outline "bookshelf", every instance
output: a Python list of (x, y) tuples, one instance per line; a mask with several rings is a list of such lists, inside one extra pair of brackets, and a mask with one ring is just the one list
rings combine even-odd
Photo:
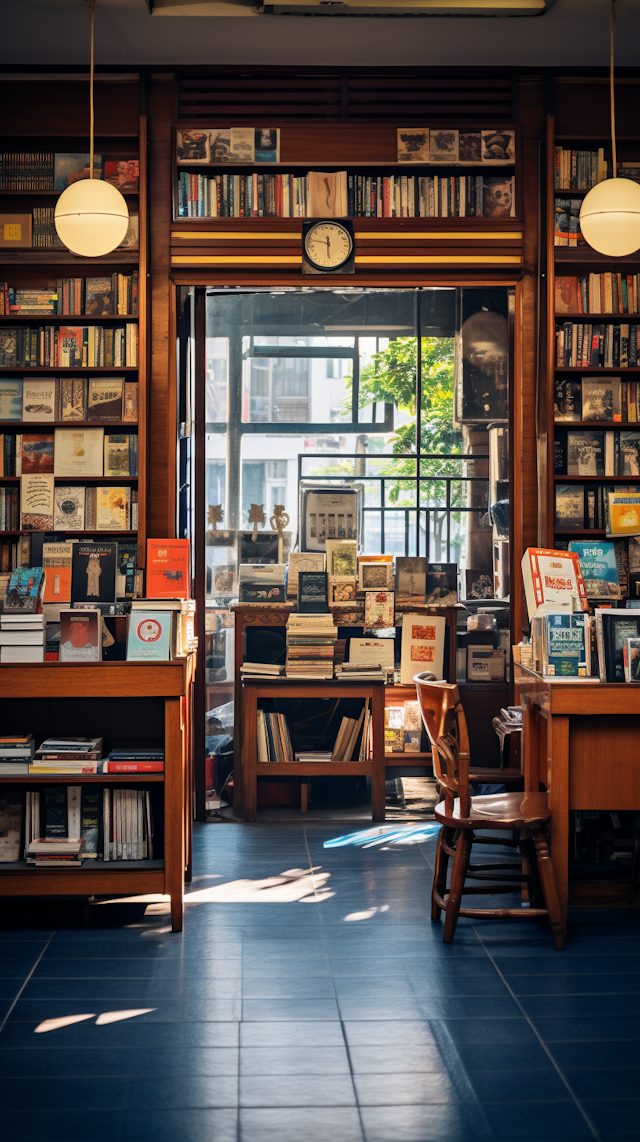
[[(572, 539), (603, 539), (606, 535), (602, 510), (603, 489), (639, 485), (640, 477), (622, 469), (618, 452), (621, 433), (640, 432), (637, 397), (640, 387), (640, 360), (636, 357), (635, 341), (640, 325), (640, 299), (638, 295), (640, 251), (617, 260), (600, 254), (584, 244), (556, 245), (556, 241), (581, 242), (578, 219), (580, 206), (591, 184), (589, 177), (598, 173), (597, 164), (581, 166), (580, 154), (599, 155), (608, 164), (607, 177), (612, 175), (608, 135), (571, 133), (570, 123), (577, 122), (577, 111), (568, 110), (561, 101), (557, 109), (563, 128), (556, 135), (554, 115), (547, 119), (547, 283), (546, 422), (548, 426), (544, 464), (548, 474), (540, 540), (547, 547), (565, 546)], [(568, 433), (586, 441), (595, 433), (614, 433), (615, 460), (605, 468), (610, 474), (579, 474), (567, 471)], [(582, 377), (587, 385), (620, 379), (620, 410), (613, 420), (587, 419), (582, 408)], [(581, 527), (569, 527), (555, 514), (559, 488), (561, 504), (565, 487), (576, 511), (584, 516)], [(625, 134), (619, 138), (618, 161), (640, 164), (640, 139)], [(563, 415), (562, 394), (566, 392), (576, 420)], [(563, 170), (557, 148), (566, 152)], [(564, 329), (571, 326), (569, 343)], [(602, 363), (594, 364), (593, 353)]]
[[(124, 247), (99, 258), (82, 258), (64, 248), (38, 245), (19, 249), (0, 248), (0, 280), (17, 291), (61, 292), (62, 279), (80, 280), (84, 296), (87, 279), (137, 274), (137, 305), (123, 305), (116, 292), (114, 313), (85, 313), (84, 297), (63, 307), (61, 296), (55, 313), (6, 313), (0, 317), (0, 343), (12, 327), (22, 338), (30, 330), (49, 329), (52, 346), (57, 345), (61, 329), (84, 327), (89, 347), (100, 338), (101, 351), (109, 353), (117, 327), (129, 327), (131, 340), (137, 343), (137, 357), (125, 357), (126, 335), (121, 364), (61, 365), (41, 352), (39, 365), (2, 364), (0, 380), (17, 377), (28, 381), (82, 378), (87, 388), (92, 378), (121, 377), (124, 383), (137, 382), (138, 419), (98, 420), (49, 419), (45, 421), (0, 420), (0, 435), (47, 433), (57, 429), (104, 428), (105, 434), (118, 433), (137, 436), (138, 462), (137, 475), (90, 477), (54, 477), (54, 486), (92, 487), (121, 485), (137, 492), (137, 527), (133, 519), (129, 530), (98, 531), (91, 529), (67, 532), (67, 539), (100, 536), (138, 541), (138, 567), (144, 567), (146, 548), (148, 377), (147, 361), (148, 323), (147, 282), (147, 123), (137, 76), (116, 85), (97, 84), (95, 153), (105, 161), (139, 159), (138, 190), (122, 189), (131, 215), (137, 217), (138, 241), (129, 234)], [(74, 83), (68, 85), (62, 108), (54, 99), (48, 84), (23, 84), (29, 108), (17, 123), (5, 124), (0, 135), (0, 157), (14, 154), (67, 155), (83, 154), (89, 150), (87, 92)], [(33, 215), (34, 243), (38, 210), (48, 209), (49, 217), (39, 222), (42, 241), (54, 242), (53, 212), (59, 189), (12, 188), (6, 166), (0, 173), (0, 214)], [(0, 531), (0, 542), (19, 539), (29, 533), (19, 527)], [(0, 489), (15, 487), (20, 493), (20, 476), (0, 476)], [(108, 355), (104, 362), (121, 358)]]
[(191, 737), (192, 684), (195, 660), (193, 655), (166, 663), (26, 664), (0, 666), (0, 713), (4, 727), (24, 723), (41, 739), (52, 733), (67, 732), (70, 724), (78, 731), (103, 735), (107, 751), (113, 743), (163, 744), (165, 752), (164, 773), (140, 773), (127, 776), (112, 774), (9, 777), (0, 780), (3, 789), (10, 787), (24, 792), (50, 785), (90, 785), (118, 788), (155, 788), (155, 803), (160, 815), (155, 832), (163, 841), (162, 859), (131, 861), (86, 860), (82, 868), (45, 869), (29, 867), (22, 861), (0, 864), (0, 897), (59, 895), (67, 896), (165, 894), (170, 897), (172, 930), (182, 930), (185, 872), (190, 873), (191, 849), (189, 748)]

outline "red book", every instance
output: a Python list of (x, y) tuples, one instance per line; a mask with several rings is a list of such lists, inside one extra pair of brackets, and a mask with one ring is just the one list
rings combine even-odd
[(146, 599), (190, 599), (190, 541), (186, 539), (147, 539)]
[(110, 761), (103, 764), (103, 772), (110, 773), (134, 773), (138, 772), (159, 773), (164, 772), (164, 761), (118, 762)]

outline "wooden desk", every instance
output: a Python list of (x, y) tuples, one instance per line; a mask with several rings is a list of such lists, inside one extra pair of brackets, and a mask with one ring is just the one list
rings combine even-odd
[[(60, 719), (75, 733), (95, 733), (107, 739), (127, 733), (127, 726), (137, 724), (138, 733), (164, 737), (165, 761), (164, 774), (30, 775), (0, 778), (0, 785), (32, 789), (54, 784), (72, 785), (87, 784), (142, 787), (159, 783), (164, 787), (164, 859), (147, 861), (86, 861), (82, 868), (41, 869), (27, 866), (24, 861), (0, 864), (0, 896), (100, 895), (105, 896), (163, 893), (170, 897), (172, 929), (182, 930), (185, 871), (189, 876), (191, 863), (191, 696), (195, 655), (169, 662), (146, 663), (104, 662), (89, 664), (46, 663), (0, 665), (0, 723), (5, 733), (13, 732), (16, 723), (33, 731), (39, 741), (54, 732), (64, 732)], [(140, 715), (136, 700), (143, 706), (148, 699), (153, 703)]]
[(515, 681), (524, 706), (523, 729), (523, 759), (526, 790), (537, 791), (541, 781), (548, 790), (548, 803), (551, 811), (550, 846), (563, 913), (564, 928), (568, 905), (640, 904), (637, 893), (629, 882), (604, 882), (569, 884), (569, 814), (571, 810), (640, 810), (640, 687), (626, 684), (602, 684), (595, 680), (559, 679), (548, 678), (515, 664)]
[[(241, 684), (244, 695), (244, 716), (245, 720), (242, 759), (243, 814), (246, 821), (255, 821), (257, 809), (257, 776), (370, 776), (372, 781), (372, 815), (374, 820), (385, 820), (384, 697), (384, 682), (303, 681), (282, 679), (277, 680), (246, 680)], [(373, 728), (373, 760), (364, 764), (356, 759), (348, 762), (282, 763), (259, 763), (257, 759), (257, 718), (258, 700), (263, 698), (370, 699)]]

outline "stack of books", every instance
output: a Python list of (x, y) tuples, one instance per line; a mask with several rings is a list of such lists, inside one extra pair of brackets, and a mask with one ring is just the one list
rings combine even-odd
[(387, 671), (383, 668), (381, 664), (345, 662), (336, 666), (335, 675), (337, 679), (345, 681), (380, 681), (385, 682), (387, 678)]
[(5, 612), (0, 615), (0, 663), (44, 662), (46, 631), (45, 617), (43, 613), (25, 613), (17, 611)]
[(138, 773), (142, 772), (155, 773), (164, 773), (164, 749), (112, 749), (103, 763), (102, 768), (102, 773)]
[(330, 762), (332, 759), (332, 751), (319, 751), (307, 750), (295, 754), (296, 761), (303, 763), (315, 763)]
[(36, 867), (58, 868), (62, 866), (81, 867), (83, 855), (83, 850), (85, 843), (84, 838), (73, 839), (66, 837), (52, 838), (48, 837), (33, 840), (29, 843), (26, 855), (27, 864)]
[(32, 735), (10, 735), (0, 737), (0, 777), (9, 777), (25, 775), (29, 773), (29, 767), (34, 755), (35, 743)]
[(97, 774), (102, 755), (102, 738), (60, 737), (53, 737), (45, 740), (36, 752), (33, 760), (29, 767), (29, 772), (33, 774)]
[(324, 680), (333, 679), (333, 669), (334, 647), (338, 633), (332, 613), (312, 613), (306, 614), (294, 613), (289, 616), (287, 624), (287, 649), (286, 672), (287, 678), (296, 678)]
[(283, 714), (265, 712), (259, 709), (257, 713), (257, 731), (258, 763), (292, 763), (294, 758), (289, 731), (286, 719)]
[(280, 677), (284, 675), (285, 667), (272, 664), (245, 662), (240, 667), (241, 678), (267, 678)]

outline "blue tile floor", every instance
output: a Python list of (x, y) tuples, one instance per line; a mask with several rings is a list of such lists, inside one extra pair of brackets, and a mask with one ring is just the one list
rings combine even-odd
[(545, 925), (461, 920), (453, 946), (442, 945), (442, 926), (431, 924), (429, 895), (435, 842), (324, 849), (323, 842), (340, 834), (339, 824), (226, 824), (196, 826), (193, 881), (188, 891), (184, 934), (171, 934), (164, 904), (141, 901), (80, 907), (59, 902), (45, 910), (35, 901), (18, 914), (5, 908), (0, 937), (0, 1098), (3, 1136), (26, 1142), (140, 1142), (356, 1142), (568, 1142), (585, 1139), (637, 1139), (640, 1135), (640, 930), (637, 911), (574, 911), (565, 952), (557, 952)]

